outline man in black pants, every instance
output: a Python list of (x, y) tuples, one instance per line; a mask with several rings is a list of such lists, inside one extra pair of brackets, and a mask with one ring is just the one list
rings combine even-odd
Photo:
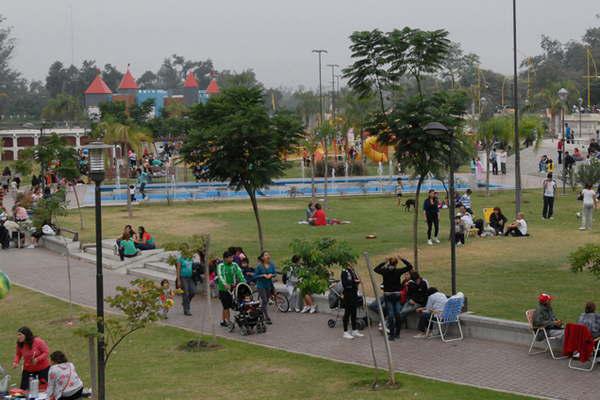
[(383, 286), (385, 306), (387, 310), (387, 325), (390, 331), (389, 339), (392, 340), (399, 338), (401, 327), (400, 311), (402, 307), (400, 299), (400, 293), (402, 289), (402, 275), (412, 270), (413, 266), (405, 259), (400, 259), (406, 267), (398, 268), (398, 258), (392, 257), (377, 266), (374, 271), (383, 276)]
[[(343, 338), (348, 339), (353, 339), (356, 337), (363, 337), (364, 335), (360, 333), (357, 329), (356, 317), (357, 313), (358, 291), (358, 285), (360, 282), (356, 273), (350, 265), (348, 265), (341, 271), (341, 281), (343, 288), (344, 313), (343, 320), (344, 331)], [(351, 323), (352, 331), (348, 330), (349, 321)]]
[(428, 244), (433, 246), (432, 237), (432, 226), (434, 229), (434, 236), (433, 241), (436, 243), (440, 243), (438, 238), (439, 228), (439, 203), (434, 190), (429, 190), (428, 197), (425, 201), (423, 207), (424, 213), (428, 228), (427, 232), (428, 236)]

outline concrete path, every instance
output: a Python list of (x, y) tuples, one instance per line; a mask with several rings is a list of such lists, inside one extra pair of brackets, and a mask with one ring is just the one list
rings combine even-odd
[[(401, 339), (392, 343), (394, 362), (398, 371), (450, 382), (524, 394), (546, 398), (588, 400), (598, 399), (598, 375), (600, 368), (591, 373), (579, 372), (568, 369), (566, 360), (554, 361), (544, 355), (528, 356), (526, 347), (472, 339), (445, 344), (438, 340), (421, 340), (413, 338), (414, 331), (403, 331)], [(273, 324), (266, 334), (243, 337), (237, 332), (227, 333), (219, 328), (216, 332), (221, 336), (286, 350), (346, 362), (373, 365), (367, 337), (350, 341), (341, 339), (342, 328), (329, 329), (326, 322), (332, 315), (322, 314), (309, 315), (272, 313)], [(0, 268), (6, 272), (14, 283), (63, 299), (68, 297), (66, 264), (64, 257), (43, 249), (13, 249), (0, 251)], [(95, 269), (93, 265), (79, 260), (73, 260), (71, 274), (73, 285), (72, 297), (74, 302), (88, 306), (95, 306)], [(192, 317), (184, 317), (178, 303), (172, 311), (166, 323), (175, 326), (209, 333), (207, 309), (203, 299), (195, 298), (192, 305)], [(127, 285), (132, 277), (110, 271), (104, 271), (105, 295), (114, 294), (116, 285)], [(383, 341), (378, 332), (373, 331), (379, 365), (385, 365)], [(220, 314), (219, 304), (215, 301), (211, 312), (216, 319)]]

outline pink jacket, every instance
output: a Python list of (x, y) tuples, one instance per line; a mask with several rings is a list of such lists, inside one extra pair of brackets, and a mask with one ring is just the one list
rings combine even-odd
[[(22, 358), (23, 360), (23, 369), (27, 372), (37, 372), (45, 369), (50, 366), (49, 355), (49, 349), (45, 341), (38, 337), (34, 337), (33, 342), (31, 347), (24, 343), (22, 347), (16, 346), (16, 353), (14, 359), (14, 363), (19, 363)], [(35, 365), (31, 362), (35, 359)]]

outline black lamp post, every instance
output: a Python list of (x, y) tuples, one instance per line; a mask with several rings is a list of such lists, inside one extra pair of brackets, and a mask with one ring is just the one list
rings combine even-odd
[(97, 381), (98, 392), (96, 398), (99, 400), (105, 400), (105, 352), (104, 329), (104, 306), (103, 283), (102, 248), (101, 204), (101, 183), (105, 177), (104, 154), (105, 150), (112, 147), (101, 142), (93, 142), (86, 146), (89, 153), (89, 177), (95, 182), (95, 215), (96, 237), (96, 274), (97, 328), (98, 332), (97, 345)]
[(451, 281), (452, 295), (457, 294), (456, 281), (456, 251), (455, 228), (454, 217), (455, 219), (455, 195), (454, 164), (453, 156), (454, 148), (454, 131), (451, 129), (438, 122), (433, 122), (426, 125), (424, 129), (425, 132), (433, 136), (444, 137), (448, 137), (449, 141), (449, 195), (450, 199), (449, 206), (450, 238), (451, 258)]
[(565, 88), (561, 88), (557, 93), (561, 104), (561, 131), (562, 149), (563, 153), (562, 158), (562, 191), (564, 195), (566, 191), (566, 180), (565, 157), (566, 150), (565, 133), (565, 106), (568, 96), (569, 92)]
[(582, 138), (582, 114), (583, 104), (583, 100), (581, 97), (578, 100), (579, 109), (578, 107), (579, 120), (579, 124), (578, 128), (579, 130), (580, 138)]

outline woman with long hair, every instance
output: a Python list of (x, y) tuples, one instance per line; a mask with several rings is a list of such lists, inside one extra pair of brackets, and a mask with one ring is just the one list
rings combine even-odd
[(47, 395), (50, 400), (74, 400), (82, 398), (84, 385), (77, 373), (73, 364), (69, 362), (65, 354), (60, 351), (55, 351), (50, 355), (51, 365), (49, 372), (49, 378), (48, 382)]
[(424, 202), (423, 208), (427, 225), (428, 244), (433, 246), (432, 237), (432, 227), (434, 230), (433, 242), (437, 243), (441, 243), (438, 238), (439, 230), (439, 201), (434, 190), (429, 190), (428, 195)]
[[(342, 269), (341, 276), (341, 281), (343, 289), (343, 300), (344, 310), (343, 323), (344, 331), (343, 338), (348, 339), (353, 339), (356, 337), (360, 337), (365, 336), (357, 330), (357, 320), (358, 286), (360, 283), (358, 276), (351, 265), (348, 265)], [(349, 330), (349, 322), (351, 325), (352, 331)]]
[(17, 332), (16, 351), (12, 366), (16, 369), (23, 360), (23, 367), (20, 388), (23, 390), (29, 390), (29, 377), (38, 377), (40, 384), (40, 388), (44, 389), (48, 381), (48, 373), (50, 368), (49, 353), (49, 349), (45, 341), (40, 338), (35, 336), (29, 327), (20, 327)]
[(156, 245), (153, 236), (148, 233), (143, 226), (139, 226), (138, 231), (138, 239), (135, 243), (136, 248), (140, 250), (152, 250), (156, 248)]
[(271, 320), (268, 314), (268, 304), (269, 298), (274, 290), (273, 279), (276, 275), (276, 271), (275, 264), (271, 260), (271, 256), (269, 252), (263, 251), (258, 258), (259, 262), (255, 269), (254, 277), (261, 302), (261, 306), (265, 319), (265, 324), (272, 324)]

